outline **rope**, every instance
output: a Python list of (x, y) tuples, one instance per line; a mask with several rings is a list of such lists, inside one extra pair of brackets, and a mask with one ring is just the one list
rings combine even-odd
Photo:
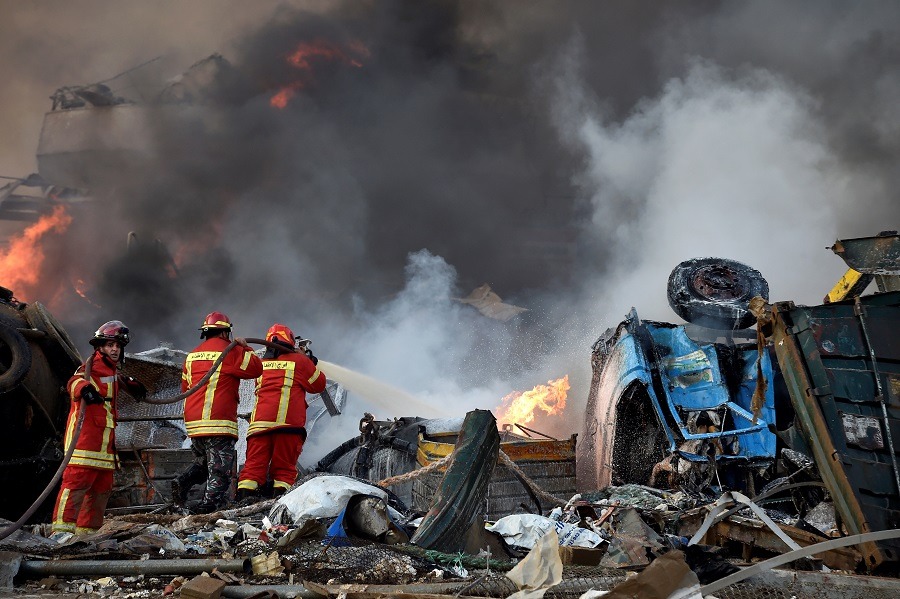
[(515, 464), (509, 456), (500, 449), (499, 456), (501, 463), (519, 476), (538, 497), (549, 503), (561, 506), (565, 506), (569, 501), (560, 499), (544, 491)]
[[(569, 501), (560, 499), (544, 491), (515, 464), (510, 457), (501, 450), (499, 452), (499, 458), (502, 464), (517, 474), (520, 479), (527, 484), (533, 493), (546, 502), (561, 506), (565, 506)], [(381, 486), (390, 486), (396, 484), (404, 483), (441, 468), (452, 460), (455, 454), (455, 452), (422, 468), (417, 469), (410, 472), (381, 480), (377, 484)]]
[(449, 463), (455, 457), (455, 451), (450, 454), (426, 466), (407, 473), (384, 479), (376, 483), (380, 486), (389, 486), (409, 481), (436, 470)]

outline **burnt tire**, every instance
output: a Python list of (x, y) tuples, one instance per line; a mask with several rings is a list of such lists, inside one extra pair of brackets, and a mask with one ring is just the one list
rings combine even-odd
[(673, 310), (686, 321), (704, 327), (721, 330), (732, 330), (750, 328), (755, 322), (755, 317), (748, 310), (750, 300), (759, 295), (768, 302), (769, 285), (758, 270), (737, 261), (719, 258), (696, 258), (679, 263), (670, 274), (668, 285), (668, 301)]
[(0, 393), (5, 393), (15, 388), (25, 377), (31, 366), (32, 356), (30, 347), (25, 337), (14, 328), (5, 323), (0, 323)]
[[(51, 358), (69, 360), (73, 369), (78, 367), (83, 361), (75, 345), (62, 326), (40, 302), (34, 302), (27, 305), (24, 309), (24, 315), (31, 327), (47, 334), (47, 339), (43, 343), (45, 349)], [(68, 366), (65, 370), (69, 370)]]

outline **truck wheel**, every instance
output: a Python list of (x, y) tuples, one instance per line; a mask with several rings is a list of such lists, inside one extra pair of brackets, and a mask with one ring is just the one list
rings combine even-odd
[(721, 330), (732, 330), (748, 328), (755, 323), (755, 318), (748, 310), (750, 299), (759, 295), (768, 302), (768, 283), (758, 271), (740, 262), (719, 258), (696, 258), (679, 263), (670, 274), (668, 285), (668, 301), (673, 310), (686, 321), (704, 327)]
[(24, 336), (5, 322), (0, 324), (0, 374), (0, 393), (5, 393), (12, 390), (19, 384), (29, 371), (32, 359), (30, 346)]

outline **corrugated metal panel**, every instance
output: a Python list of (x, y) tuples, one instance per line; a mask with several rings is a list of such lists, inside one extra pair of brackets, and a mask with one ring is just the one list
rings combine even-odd
[[(852, 300), (812, 307), (795, 306), (791, 303), (777, 304), (774, 309), (775, 321), (774, 344), (804, 438), (811, 447), (820, 472), (835, 502), (835, 506), (850, 534), (900, 528), (900, 494), (897, 487), (897, 475), (890, 451), (891, 438), (896, 452), (900, 439), (900, 291), (858, 298), (858, 305)], [(884, 561), (900, 562), (900, 540), (862, 546), (868, 566), (874, 568)], [(886, 426), (882, 405), (883, 399), (888, 415)], [(877, 356), (873, 363), (870, 350)]]

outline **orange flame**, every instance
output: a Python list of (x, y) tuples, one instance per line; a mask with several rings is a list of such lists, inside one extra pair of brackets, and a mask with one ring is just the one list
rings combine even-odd
[(270, 99), (270, 105), (279, 109), (284, 109), (288, 104), (292, 97), (296, 94), (296, 90), (302, 87), (302, 84), (296, 83), (284, 87), (281, 89), (274, 95)]
[(513, 392), (502, 398), (500, 406), (496, 410), (496, 418), (499, 425), (506, 424), (526, 424), (532, 422), (535, 418), (536, 411), (539, 409), (549, 416), (561, 414), (566, 404), (567, 393), (570, 388), (567, 374), (563, 377), (555, 380), (548, 381), (547, 385), (537, 385), (532, 390), (524, 392)]
[[(34, 287), (39, 281), (41, 268), (45, 257), (44, 251), (40, 244), (41, 239), (48, 233), (63, 233), (72, 221), (72, 217), (67, 214), (64, 206), (58, 205), (53, 209), (52, 213), (41, 217), (38, 221), (28, 227), (20, 234), (11, 239), (5, 252), (0, 252), (0, 281), (6, 288), (15, 289)], [(24, 297), (20, 292), (20, 299)]]
[[(345, 48), (327, 40), (317, 39), (311, 42), (304, 41), (299, 43), (293, 53), (289, 54), (286, 59), (291, 66), (305, 72), (308, 80), (312, 78), (313, 65), (312, 60), (318, 59), (330, 62), (337, 62), (358, 68), (363, 66), (362, 59), (370, 57), (370, 52), (361, 42), (354, 40), (347, 44)], [(305, 87), (306, 81), (294, 81), (278, 90), (269, 100), (271, 106), (282, 109), (286, 107), (298, 89)]]
[(94, 302), (88, 297), (86, 293), (86, 289), (87, 285), (83, 279), (75, 279), (72, 284), (73, 288), (76, 293), (90, 304), (98, 309), (103, 307)]

